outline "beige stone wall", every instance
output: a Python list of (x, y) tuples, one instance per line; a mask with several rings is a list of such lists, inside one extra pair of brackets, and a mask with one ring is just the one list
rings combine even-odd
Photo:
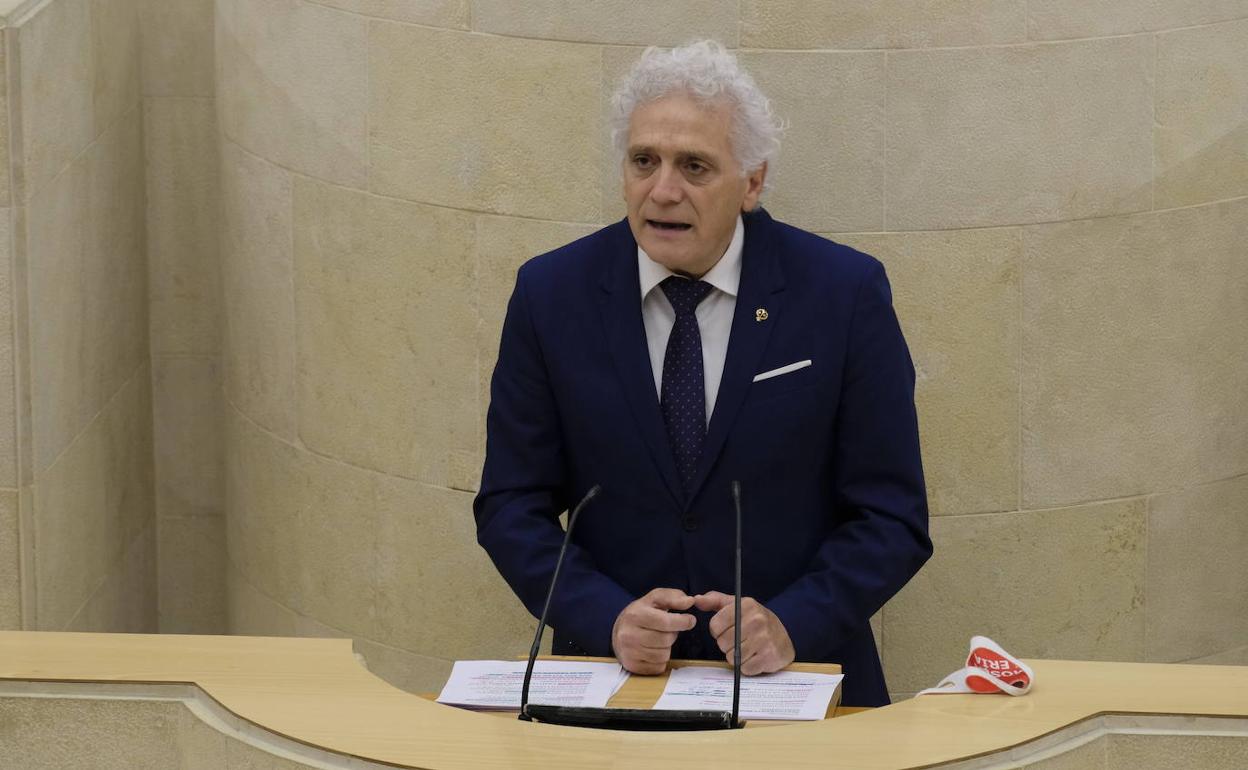
[(13, 202), (9, 147), (9, 73), (7, 36), (4, 23), (0, 21), (0, 629), (18, 629), (22, 627), (21, 559), (17, 471), (18, 439), (17, 433), (15, 376), (17, 351), (14, 341), (13, 244), (15, 209)]
[(224, 417), (221, 393), (221, 309), (218, 156), (213, 54), (213, 0), (140, 0), (143, 99), (146, 143), (147, 223), (155, 462), (159, 606), (159, 629), (171, 633), (223, 633), (226, 629), (223, 495), (223, 453)]
[(155, 629), (155, 539), (152, 496), (151, 394), (144, 222), (145, 192), (137, 3), (132, 0), (53, 0), (41, 3), (6, 3), (3, 34), (6, 99), (3, 256), (0, 314), (0, 512), (0, 625), (25, 628), (135, 631)]
[(954, 668), (971, 634), (988, 633), (1021, 655), (1094, 659), (1248, 661), (1248, 309), (1248, 6), (1235, 2), (957, 0), (937, 3), (770, 0), (663, 2), (292, 0), (217, 0), (216, 45), (221, 164), (227, 541), (231, 629), (253, 633), (337, 633), (361, 638), (382, 670), (412, 686), (435, 687), (450, 658), (518, 653), (533, 626), (475, 544), (469, 504), (479, 476), (488, 381), (515, 266), (623, 214), (603, 113), (614, 81), (646, 44), (667, 45), (710, 34), (735, 47), (791, 124), (766, 204), (777, 217), (871, 252), (886, 262), (919, 374), (918, 395), (937, 556), (882, 613), (882, 649), (893, 692), (912, 693)]

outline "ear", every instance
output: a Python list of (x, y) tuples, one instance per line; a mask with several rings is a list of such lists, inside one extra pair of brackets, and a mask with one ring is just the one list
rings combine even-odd
[(766, 174), (768, 169), (768, 165), (765, 161), (759, 168), (749, 174), (746, 178), (747, 185), (742, 204), (742, 212), (750, 212), (757, 206), (763, 190)]

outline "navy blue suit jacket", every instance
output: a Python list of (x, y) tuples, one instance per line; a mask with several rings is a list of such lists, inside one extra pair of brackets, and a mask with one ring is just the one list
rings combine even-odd
[[(783, 621), (800, 660), (840, 662), (846, 674), (843, 703), (880, 706), (889, 699), (868, 620), (917, 571), (931, 553), (913, 393), (915, 373), (894, 312), (885, 271), (874, 258), (773, 220), (760, 209), (746, 216), (741, 278), (722, 380), (690, 496), (682, 490), (659, 407), (643, 326), (635, 241), (625, 220), (530, 261), (520, 268), (504, 325), (487, 418), (487, 451), (481, 486), (474, 505), (479, 542), (529, 611), (539, 615), (563, 536), (557, 517), (597, 483), (603, 491), (580, 515), (550, 612), (556, 651), (610, 656), (612, 624), (624, 606), (655, 587), (732, 593), (735, 531), (730, 483), (740, 480), (744, 515), (743, 595), (757, 598)], [(703, 614), (672, 650), (674, 657), (722, 659)], [(755, 374), (809, 359), (813, 365), (754, 383)]]

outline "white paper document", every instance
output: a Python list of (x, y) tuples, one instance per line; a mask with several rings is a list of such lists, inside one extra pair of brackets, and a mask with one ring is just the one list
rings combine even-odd
[[(530, 686), (529, 703), (551, 705), (603, 707), (628, 678), (628, 673), (617, 663), (538, 660)], [(450, 677), (437, 699), (440, 703), (479, 709), (519, 710), (526, 661), (456, 661)]]
[[(740, 717), (744, 719), (767, 720), (819, 720), (824, 718), (828, 707), (843, 679), (843, 675), (783, 671), (769, 674), (741, 678)], [(730, 669), (690, 666), (673, 670), (654, 709), (684, 709), (730, 711), (732, 706), (733, 673)]]

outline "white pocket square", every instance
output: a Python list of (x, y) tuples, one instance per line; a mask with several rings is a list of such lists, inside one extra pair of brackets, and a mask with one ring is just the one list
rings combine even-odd
[(790, 373), (812, 365), (812, 361), (809, 359), (793, 363), (755, 375), (752, 381), (757, 382), (778, 376)]

